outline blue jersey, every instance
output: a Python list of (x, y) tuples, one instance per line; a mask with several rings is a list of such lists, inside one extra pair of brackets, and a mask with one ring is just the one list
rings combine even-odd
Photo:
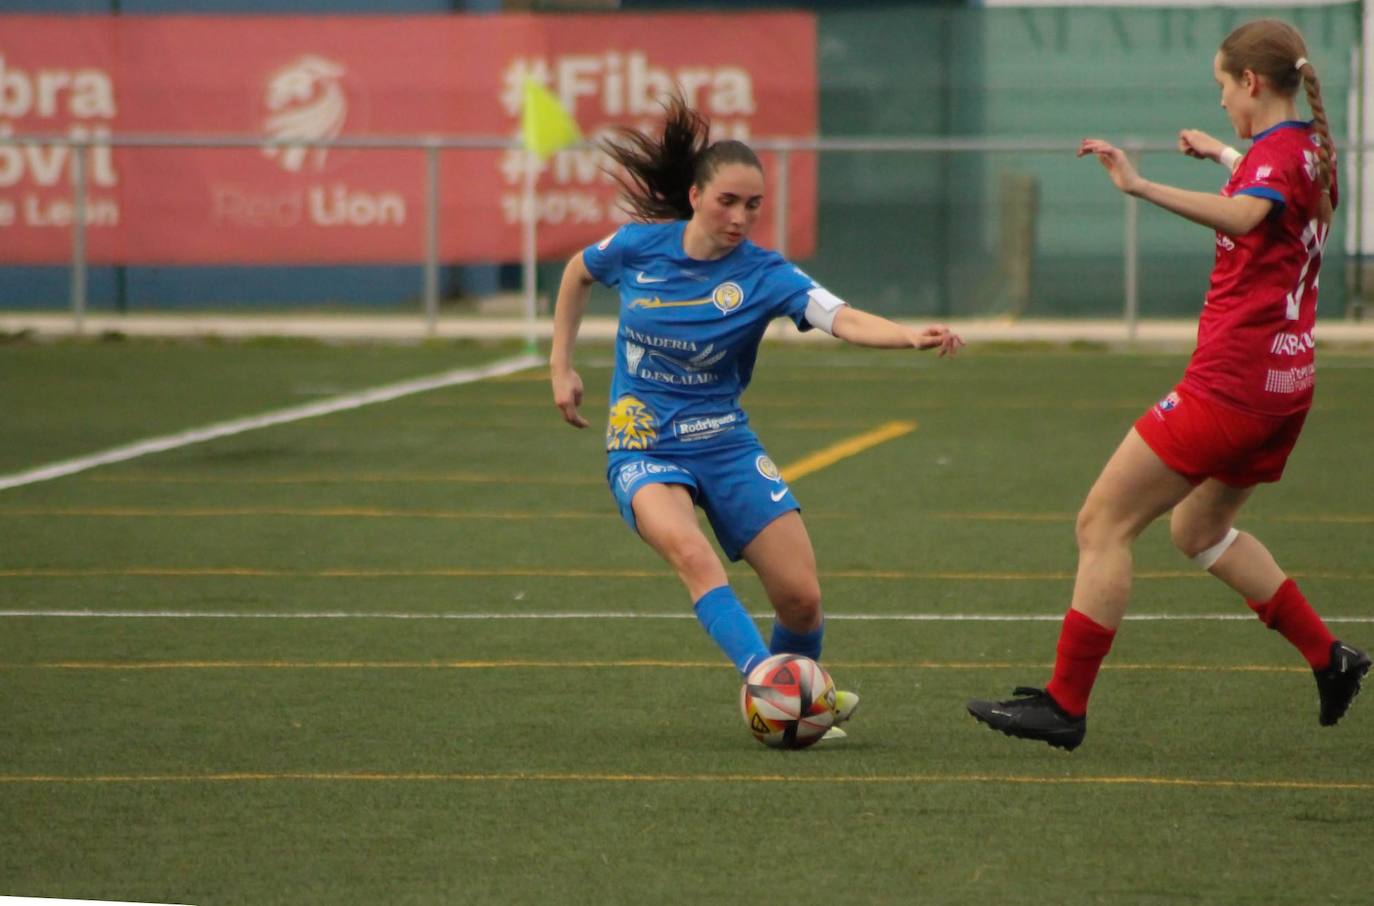
[(804, 331), (809, 291), (819, 288), (813, 280), (778, 254), (745, 241), (720, 259), (705, 261), (689, 258), (682, 247), (687, 220), (664, 223), (631, 223), (582, 253), (585, 265), (596, 281), (619, 289), (620, 299), (615, 371), (610, 392), (610, 413), (606, 436), (607, 450), (684, 450), (686, 444), (730, 442), (733, 432), (752, 437), (738, 399), (750, 381), (760, 342), (769, 323), (777, 317), (789, 317)]

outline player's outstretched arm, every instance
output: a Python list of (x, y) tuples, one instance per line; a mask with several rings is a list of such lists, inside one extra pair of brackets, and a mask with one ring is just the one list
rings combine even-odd
[(921, 327), (909, 327), (847, 305), (836, 312), (832, 328), (833, 336), (855, 345), (879, 348), (896, 348), (939, 349), (939, 356), (954, 355), (965, 342), (945, 325), (938, 324)]
[(583, 262), (582, 253), (578, 252), (569, 260), (562, 277), (555, 307), (553, 336), (550, 357), (550, 372), (555, 406), (560, 410), (565, 421), (574, 427), (585, 428), (590, 423), (577, 411), (583, 396), (583, 382), (572, 366), (573, 351), (578, 331), (589, 300), (591, 284), (595, 281)]
[(1273, 203), (1268, 200), (1247, 195), (1227, 197), (1177, 188), (1149, 181), (1141, 177), (1125, 153), (1104, 140), (1084, 139), (1076, 156), (1095, 155), (1116, 187), (1123, 192), (1146, 200), (1187, 219), (1231, 236), (1241, 236), (1250, 232), (1268, 216)]

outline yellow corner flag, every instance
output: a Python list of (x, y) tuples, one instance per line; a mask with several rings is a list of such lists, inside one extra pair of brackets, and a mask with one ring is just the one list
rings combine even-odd
[(523, 143), (526, 149), (532, 152), (542, 159), (565, 147), (576, 143), (583, 138), (578, 125), (556, 96), (533, 79), (527, 78), (524, 83), (521, 129)]

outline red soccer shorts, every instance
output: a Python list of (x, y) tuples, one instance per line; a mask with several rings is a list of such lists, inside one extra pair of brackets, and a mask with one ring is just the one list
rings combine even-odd
[(1168, 467), (1196, 484), (1212, 477), (1230, 486), (1240, 488), (1279, 480), (1306, 418), (1306, 411), (1286, 416), (1264, 416), (1249, 414), (1189, 392), (1180, 386), (1140, 417), (1135, 424), (1136, 431)]

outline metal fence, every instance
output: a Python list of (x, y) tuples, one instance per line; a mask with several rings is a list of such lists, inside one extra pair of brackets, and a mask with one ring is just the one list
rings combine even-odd
[[(70, 272), (70, 308), (76, 332), (81, 332), (88, 305), (86, 211), (90, 188), (86, 151), (95, 148), (167, 148), (266, 149), (274, 147), (421, 150), (425, 156), (421, 312), (426, 333), (434, 334), (440, 307), (440, 236), (439, 159), (445, 151), (508, 150), (519, 147), (505, 137), (394, 136), (341, 138), (327, 141), (277, 142), (250, 135), (193, 136), (148, 134), (84, 138), (59, 135), (0, 136), (0, 144), (62, 146), (72, 149), (73, 207)], [(1002, 138), (894, 138), (756, 139), (750, 143), (757, 150), (771, 155), (776, 172), (772, 183), (782, 189), (771, 203), (775, 209), (774, 236), (756, 238), (786, 254), (790, 203), (786, 190), (792, 155), (805, 152), (826, 155), (911, 155), (946, 159), (1003, 155), (1030, 156), (1042, 154), (1071, 157), (1077, 140), (1040, 137)], [(1134, 338), (1141, 315), (1141, 249), (1140, 206), (1137, 198), (1121, 195), (1120, 315), (1128, 337)], [(521, 218), (524, 229), (522, 280), (525, 319), (533, 336), (536, 272), (533, 207), (528, 198)], [(1344, 161), (1355, 164), (1353, 185), (1348, 185), (1344, 201), (1360, 212), (1369, 201), (1362, 196), (1361, 161), (1374, 146), (1347, 145), (1340, 150)], [(1149, 154), (1177, 154), (1173, 141), (1127, 140), (1118, 143), (1136, 161)], [(1347, 315), (1359, 317), (1364, 290), (1360, 267), (1353, 268), (1353, 286), (1347, 288)], [(1353, 249), (1363, 248), (1365, 240), (1359, 234), (1362, 216), (1352, 217)], [(1094, 187), (1098, 197), (1108, 197), (1114, 190)], [(1105, 226), (1099, 219), (1093, 229), (1103, 233)], [(1035, 255), (1033, 236), (1026, 254)], [(1092, 290), (1100, 294), (1110, 291), (1097, 285)], [(968, 312), (947, 311), (939, 313), (957, 316)], [(1345, 218), (1338, 218), (1337, 235)]]

